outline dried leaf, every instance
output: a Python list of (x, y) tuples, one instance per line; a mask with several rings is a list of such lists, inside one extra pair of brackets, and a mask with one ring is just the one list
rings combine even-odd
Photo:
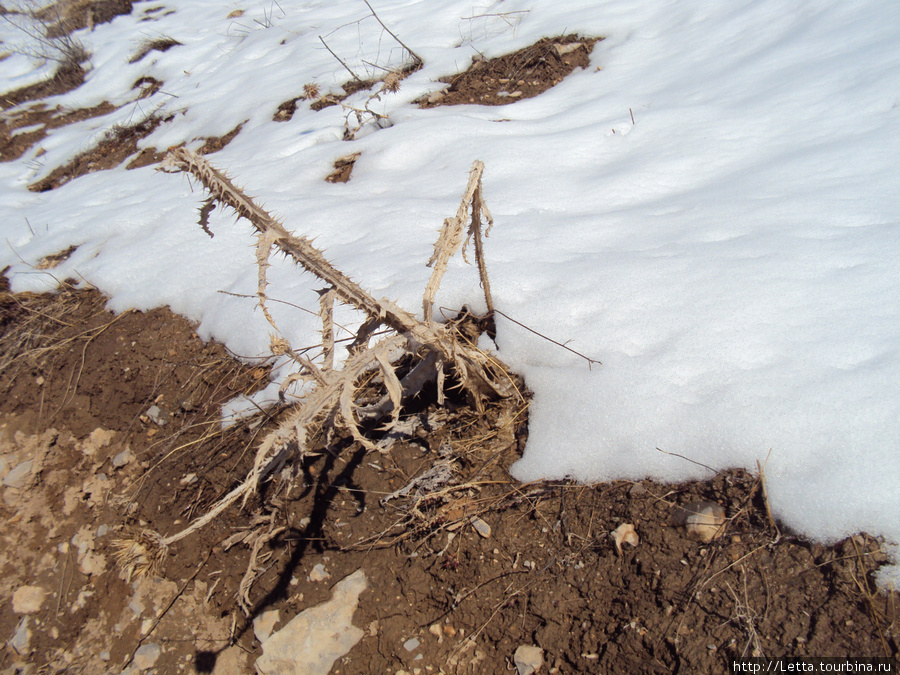
[(622, 548), (622, 544), (629, 544), (633, 547), (638, 546), (640, 541), (633, 524), (625, 523), (616, 528), (611, 534), (612, 539), (613, 538), (617, 553), (620, 557), (623, 553)]

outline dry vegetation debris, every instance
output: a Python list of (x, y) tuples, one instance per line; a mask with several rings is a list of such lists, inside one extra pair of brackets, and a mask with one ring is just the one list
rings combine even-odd
[[(417, 397), (428, 384), (435, 383), (438, 404), (446, 402), (445, 388), (451, 384), (464, 392), (473, 408), (482, 413), (487, 403), (501, 399), (526, 400), (521, 384), (500, 361), (477, 348), (468, 333), (459, 328), (462, 319), (438, 325), (433, 318), (434, 298), (450, 257), (469, 239), (473, 240), (488, 309), (493, 308), (481, 243), (482, 216), (493, 223), (482, 196), (483, 163), (475, 162), (457, 214), (445, 221), (429, 264), (434, 269), (423, 296), (424, 321), (386, 299), (377, 299), (330, 264), (308, 239), (293, 235), (201, 157), (182, 147), (170, 151), (162, 169), (187, 172), (203, 184), (212, 198), (248, 220), (257, 231), (258, 298), (260, 308), (275, 331), (272, 338), (273, 352), (291, 355), (300, 369), (292, 379), (307, 387), (303, 400), (260, 441), (252, 469), (240, 484), (216, 502), (206, 514), (181, 531), (166, 537), (147, 529), (120, 543), (117, 557), (129, 575), (156, 573), (170, 546), (205, 527), (239, 499), (245, 507), (250, 497), (261, 493), (264, 483), (288, 461), (301, 464), (309, 452), (309, 439), (324, 433), (328, 438), (339, 430), (348, 431), (355, 442), (368, 451), (378, 447), (365, 436), (364, 429), (388, 420), (383, 430), (392, 431), (399, 423), (405, 402)], [(320, 364), (292, 351), (266, 308), (266, 272), (273, 247), (330, 285), (322, 295), (320, 315), (323, 328), (323, 354)], [(341, 368), (334, 367), (333, 302), (341, 301), (364, 313), (365, 319)], [(251, 581), (241, 585), (242, 604), (248, 608), (256, 555), (252, 555), (247, 574)], [(359, 395), (372, 387), (375, 375), (383, 387), (372, 404), (366, 404)], [(382, 326), (391, 331), (370, 346), (374, 334)]]

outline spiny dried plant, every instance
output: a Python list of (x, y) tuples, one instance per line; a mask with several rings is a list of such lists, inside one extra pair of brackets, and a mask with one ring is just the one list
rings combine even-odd
[(36, 0), (17, 0), (3, 7), (0, 18), (14, 26), (23, 38), (22, 42), (12, 47), (12, 52), (21, 54), (39, 62), (54, 61), (58, 63), (60, 70), (78, 68), (83, 63), (89, 60), (90, 55), (84, 44), (71, 34), (76, 27), (65, 14), (66, 5), (62, 3), (53, 3), (44, 5)]
[[(397, 70), (390, 70), (381, 78), (382, 86), (371, 93), (361, 107), (341, 102), (345, 115), (345, 125), (344, 140), (354, 140), (359, 132), (367, 125), (372, 125), (379, 129), (387, 128), (391, 126), (389, 117), (372, 109), (372, 104), (380, 100), (383, 93), (396, 93), (400, 88), (401, 81), (410, 72)], [(355, 123), (350, 120), (355, 119)]]
[(308, 83), (303, 85), (303, 98), (307, 100), (314, 100), (319, 98), (320, 94), (320, 90), (319, 86), (315, 83)]
[[(154, 573), (169, 546), (202, 528), (239, 500), (243, 503), (291, 456), (301, 458), (307, 451), (307, 439), (323, 427), (346, 429), (359, 444), (372, 451), (377, 446), (364, 435), (362, 426), (385, 421), (383, 429), (389, 430), (398, 422), (404, 401), (420, 393), (427, 383), (436, 381), (440, 404), (444, 399), (445, 377), (449, 369), (478, 411), (486, 401), (512, 398), (525, 399), (504, 364), (477, 348), (455, 322), (437, 323), (433, 316), (434, 298), (449, 259), (463, 244), (467, 215), (471, 214), (467, 236), (473, 240), (488, 308), (493, 307), (481, 245), (481, 213), (491, 220), (482, 196), (483, 163), (475, 161), (457, 215), (445, 220), (430, 265), (434, 270), (423, 295), (424, 319), (420, 319), (386, 299), (377, 299), (335, 267), (305, 237), (293, 235), (204, 158), (182, 147), (169, 151), (161, 170), (188, 173), (204, 186), (212, 198), (248, 220), (257, 231), (258, 303), (276, 333), (281, 334), (266, 306), (267, 267), (273, 247), (328, 284), (328, 289), (321, 294), (320, 313), (323, 329), (323, 358), (317, 363), (293, 351), (277, 335), (272, 338), (300, 367), (292, 379), (306, 384), (303, 400), (285, 415), (278, 427), (264, 438), (258, 447), (252, 469), (240, 484), (214, 504), (207, 513), (184, 530), (167, 537), (147, 531), (118, 545), (120, 566), (133, 571)], [(362, 324), (341, 368), (334, 366), (333, 306), (336, 300), (362, 311), (367, 318)], [(364, 406), (356, 403), (361, 388), (372, 372), (380, 373), (385, 393), (378, 402)], [(413, 364), (402, 378), (397, 373), (397, 363), (402, 359)], [(370, 345), (374, 332), (384, 327), (387, 331), (379, 341)]]

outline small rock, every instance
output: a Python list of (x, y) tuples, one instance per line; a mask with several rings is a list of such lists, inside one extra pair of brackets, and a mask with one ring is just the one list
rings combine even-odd
[(140, 670), (146, 670), (152, 668), (155, 664), (162, 652), (161, 648), (157, 643), (143, 644), (135, 653), (133, 660), (133, 664)]
[(170, 421), (171, 415), (167, 412), (163, 410), (157, 405), (152, 405), (146, 412), (147, 417), (154, 423), (159, 426), (163, 426)]
[(35, 586), (22, 586), (13, 594), (12, 603), (13, 611), (18, 614), (32, 614), (37, 613), (40, 609), (46, 596), (45, 589)]
[(411, 652), (418, 648), (421, 643), (417, 638), (411, 638), (405, 641), (403, 646), (406, 651)]
[(357, 607), (360, 593), (368, 586), (364, 570), (358, 570), (335, 585), (331, 600), (303, 611), (265, 641), (262, 646), (263, 654), (256, 660), (255, 667), (258, 675), (328, 675), (335, 661), (347, 653), (364, 636), (364, 631), (352, 625), (352, 617)]
[(191, 485), (197, 481), (197, 477), (196, 473), (190, 473), (186, 475), (181, 479), (180, 479), (179, 483), (184, 486)]
[(648, 493), (645, 487), (639, 483), (634, 483), (629, 491), (629, 495), (633, 497), (642, 495)]
[(2, 482), (3, 486), (18, 489), (22, 489), (26, 486), (31, 475), (34, 460), (30, 459), (20, 463), (5, 476)]
[(323, 581), (327, 579), (331, 576), (325, 569), (324, 565), (321, 563), (319, 563), (314, 566), (309, 575), (309, 581), (316, 582)]
[(99, 449), (109, 445), (116, 432), (111, 430), (106, 430), (101, 427), (97, 427), (83, 442), (79, 443), (81, 451), (86, 455), (91, 456), (96, 454)]
[(564, 56), (575, 51), (584, 45), (580, 42), (573, 42), (575, 43), (563, 44), (554, 44), (553, 47), (554, 49), (560, 57)]
[(484, 538), (489, 538), (491, 535), (491, 527), (483, 520), (476, 516), (474, 516), (469, 520), (473, 527), (480, 536)]
[(673, 523), (684, 527), (688, 536), (706, 543), (719, 538), (724, 533), (725, 515), (725, 509), (715, 502), (707, 501), (701, 501), (687, 504), (679, 508), (673, 516)]
[(13, 636), (8, 643), (19, 655), (25, 655), (30, 653), (29, 649), (29, 645), (31, 637), (31, 632), (28, 627), (29, 617), (25, 616), (20, 622)]
[(135, 458), (129, 447), (125, 447), (127, 448), (113, 457), (112, 463), (115, 468), (120, 468), (126, 465), (131, 462)]
[(263, 643), (272, 635), (275, 624), (279, 621), (280, 615), (278, 610), (269, 610), (256, 617), (253, 621), (253, 626), (254, 634), (261, 644)]
[(623, 554), (622, 545), (627, 543), (633, 547), (638, 546), (640, 542), (639, 538), (632, 523), (624, 523), (611, 533), (619, 557)]
[(514, 663), (517, 669), (518, 675), (531, 675), (539, 670), (543, 664), (543, 651), (540, 647), (529, 645), (521, 645), (516, 650), (514, 656)]

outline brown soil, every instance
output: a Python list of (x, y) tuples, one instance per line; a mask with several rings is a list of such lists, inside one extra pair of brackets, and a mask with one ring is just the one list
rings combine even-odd
[[(338, 438), (282, 472), (246, 510), (231, 509), (198, 534), (174, 544), (158, 578), (126, 580), (115, 564), (113, 541), (146, 527), (168, 535), (183, 527), (239, 482), (252, 463), (254, 441), (271, 422), (262, 413), (222, 433), (218, 429), (219, 404), (268, 381), (265, 366), (240, 366), (218, 345), (201, 343), (187, 322), (164, 309), (111, 315), (97, 292), (66, 290), (54, 296), (0, 294), (0, 478), (31, 458), (31, 470), (0, 489), (0, 639), (31, 633), (21, 655), (7, 642), (0, 665), (21, 672), (119, 672), (141, 646), (135, 665), (144, 666), (156, 653), (155, 672), (249, 673), (261, 650), (250, 620), (269, 610), (279, 610), (276, 630), (304, 609), (328, 599), (332, 584), (360, 568), (370, 580), (353, 620), (366, 634), (333, 668), (334, 673), (414, 672), (507, 673), (517, 646), (534, 644), (544, 649), (545, 673), (726, 673), (729, 659), (739, 654), (898, 657), (897, 597), (876, 594), (871, 575), (886, 559), (875, 540), (862, 534), (830, 548), (777, 530), (767, 517), (759, 477), (736, 469), (696, 483), (519, 484), (507, 475), (526, 435), (525, 412), (494, 405), (480, 415), (457, 400), (441, 411), (427, 399), (406, 413), (424, 426), (385, 454), (367, 453), (349, 438)], [(725, 536), (705, 544), (671, 524), (678, 504), (711, 499), (727, 509)], [(247, 568), (253, 536), (286, 528), (260, 549), (249, 618), (235, 600)], [(443, 459), (454, 469), (452, 483), (388, 498)], [(31, 614), (14, 611), (10, 598), (24, 585), (42, 589), (44, 600)], [(626, 522), (634, 525), (641, 541), (618, 554), (609, 533)], [(249, 538), (225, 551), (223, 540), (243, 530)]]
[(501, 105), (536, 96), (556, 85), (577, 68), (589, 67), (589, 56), (595, 43), (603, 38), (583, 38), (576, 35), (568, 35), (554, 38), (545, 38), (526, 48), (489, 60), (477, 56), (465, 72), (443, 79), (451, 85), (444, 90), (431, 95), (419, 103), (426, 108), (442, 105), (477, 104), (484, 105)]
[[(50, 130), (87, 119), (107, 114), (116, 109), (112, 104), (106, 102), (93, 107), (74, 110), (66, 110), (59, 108), (50, 111), (41, 103), (11, 111), (0, 118), (0, 161), (9, 161), (19, 158), (34, 145), (45, 138)], [(13, 132), (26, 127), (35, 127), (33, 130), (17, 134)]]
[(86, 73), (80, 66), (59, 69), (49, 80), (0, 94), (0, 108), (5, 110), (27, 101), (34, 101), (75, 90), (83, 84)]
[(335, 169), (324, 179), (328, 182), (333, 183), (344, 183), (349, 182), (355, 163), (359, 157), (360, 153), (354, 153), (350, 155), (336, 160), (333, 167)]
[(183, 45), (181, 43), (171, 38), (161, 38), (149, 41), (142, 44), (136, 53), (129, 61), (129, 63), (135, 63), (143, 59), (146, 55), (152, 51), (167, 52), (171, 47)]
[(56, 168), (44, 178), (28, 186), (28, 189), (34, 192), (44, 192), (58, 188), (74, 179), (97, 171), (115, 168), (130, 156), (138, 152), (137, 142), (149, 135), (163, 122), (172, 120), (172, 115), (167, 118), (149, 117), (136, 125), (115, 127), (92, 149), (78, 155), (67, 164)]
[(132, 0), (69, 0), (55, 2), (42, 10), (41, 18), (54, 25), (49, 26), (47, 33), (48, 38), (59, 37), (87, 27), (109, 22), (118, 16), (130, 14), (132, 10)]
[(203, 155), (215, 153), (227, 146), (240, 132), (245, 122), (237, 125), (234, 129), (219, 137), (209, 137), (204, 140), (204, 144), (196, 151)]

